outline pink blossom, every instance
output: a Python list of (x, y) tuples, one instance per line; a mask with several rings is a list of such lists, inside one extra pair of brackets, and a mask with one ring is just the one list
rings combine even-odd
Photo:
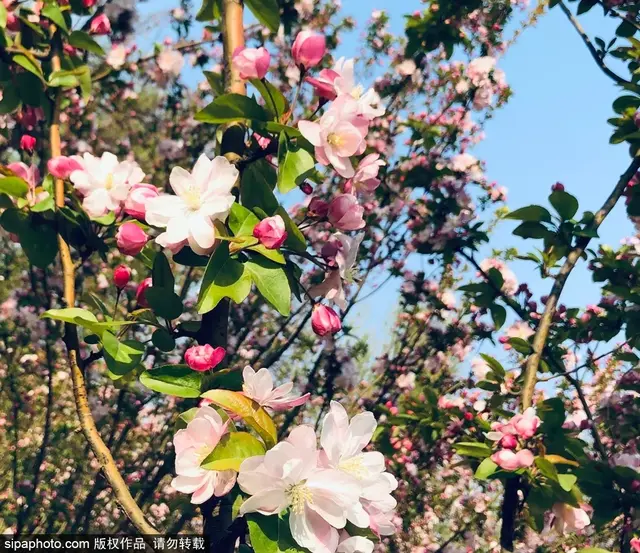
[(298, 33), (292, 46), (292, 55), (297, 66), (301, 66), (306, 69), (313, 67), (319, 64), (326, 52), (326, 40), (324, 35), (307, 30)]
[(340, 319), (333, 309), (330, 308), (321, 304), (317, 304), (313, 307), (311, 320), (313, 331), (319, 336), (324, 336), (328, 334), (335, 334), (342, 328)]
[(65, 156), (59, 156), (50, 159), (47, 163), (47, 167), (50, 174), (59, 179), (68, 179), (72, 172), (76, 170), (82, 170), (83, 167), (80, 156), (73, 156), (69, 157)]
[(253, 236), (259, 240), (262, 245), (269, 249), (276, 249), (280, 248), (287, 238), (287, 234), (284, 221), (280, 215), (276, 215), (264, 219), (254, 227)]
[(591, 521), (586, 511), (581, 508), (577, 508), (565, 503), (555, 503), (552, 508), (554, 519), (552, 524), (554, 529), (560, 534), (564, 534), (568, 532), (575, 532), (583, 529), (589, 525)]
[(370, 154), (362, 159), (356, 170), (354, 175), (345, 185), (345, 192), (353, 192), (357, 191), (367, 193), (372, 193), (380, 184), (380, 179), (377, 178), (380, 168), (387, 164), (381, 159), (379, 154)]
[(636, 553), (640, 553), (640, 538), (635, 537), (637, 538), (633, 538), (630, 540), (630, 544), (633, 549)]
[(437, 404), (440, 409), (453, 409), (451, 408), (463, 409), (465, 406), (465, 401), (460, 397), (454, 397), (444, 395), (446, 396), (440, 396), (438, 400), (438, 404)]
[(22, 162), (8, 163), (7, 168), (13, 172), (17, 176), (21, 178), (27, 182), (30, 188), (35, 189), (39, 183), (41, 177), (39, 169), (35, 164), (28, 166)]
[(515, 415), (510, 421), (519, 436), (524, 440), (531, 438), (536, 432), (541, 421), (536, 415), (536, 412), (534, 408), (528, 408), (521, 414)]
[(107, 15), (103, 13), (99, 15), (92, 20), (90, 24), (90, 33), (98, 35), (105, 35), (111, 33), (111, 25)]
[(146, 290), (152, 286), (152, 279), (153, 278), (149, 277), (140, 282), (136, 290), (136, 300), (139, 307), (148, 307), (148, 303), (146, 299)]
[(215, 348), (209, 344), (189, 347), (185, 353), (185, 360), (188, 366), (193, 370), (201, 372), (213, 369), (222, 361), (226, 353), (225, 348), (221, 347), (217, 347)]
[(531, 466), (535, 460), (533, 454), (529, 449), (524, 449), (516, 453), (508, 449), (502, 449), (492, 455), (491, 458), (496, 464), (505, 470), (509, 471), (513, 471)]
[(245, 366), (243, 373), (243, 392), (245, 396), (250, 398), (257, 402), (261, 406), (266, 407), (274, 411), (284, 411), (303, 404), (309, 399), (310, 393), (295, 397), (290, 395), (293, 388), (293, 382), (288, 382), (279, 386), (274, 389), (272, 375), (268, 369), (262, 368), (256, 372), (249, 366)]
[(306, 77), (304, 80), (313, 86), (317, 95), (321, 98), (329, 101), (333, 100), (337, 97), (337, 93), (335, 89), (334, 82), (339, 75), (337, 72), (331, 69), (324, 69), (319, 72), (318, 77)]
[(188, 424), (186, 428), (178, 431), (173, 439), (176, 456), (175, 465), (177, 475), (171, 483), (172, 487), (182, 493), (192, 494), (191, 499), (191, 504), (202, 504), (213, 496), (219, 497), (228, 493), (236, 483), (236, 472), (232, 470), (218, 471), (205, 469), (200, 466), (203, 460), (215, 449), (223, 435), (227, 433), (227, 424), (223, 423), (219, 414), (211, 407), (205, 406), (199, 408), (194, 417)]
[(127, 197), (124, 202), (124, 210), (127, 214), (140, 220), (144, 220), (146, 212), (146, 205), (149, 200), (159, 196), (159, 189), (153, 185), (144, 183), (138, 183), (131, 187)]
[(516, 293), (518, 289), (518, 281), (516, 276), (507, 266), (503, 261), (493, 258), (489, 258), (482, 261), (480, 264), (481, 269), (487, 274), (491, 269), (495, 269), (502, 275), (503, 282), (501, 290), (507, 294), (512, 295)]
[(135, 256), (139, 254), (146, 244), (149, 238), (145, 231), (136, 224), (131, 222), (126, 222), (119, 227), (116, 236), (116, 240), (117, 246), (121, 253), (128, 255)]
[(270, 53), (264, 47), (256, 48), (250, 48), (238, 47), (233, 54), (233, 66), (239, 72), (241, 79), (263, 79), (269, 69), (270, 59)]
[(322, 283), (312, 287), (309, 290), (309, 295), (314, 298), (319, 297), (323, 297), (334, 303), (340, 308), (344, 310), (347, 306), (347, 304), (340, 273), (338, 270), (332, 270), (325, 274), (325, 278)]
[(355, 173), (350, 157), (363, 153), (366, 147), (366, 139), (368, 128), (368, 122), (365, 118), (358, 115), (358, 104), (354, 99), (348, 96), (342, 96), (335, 101), (317, 122), (303, 120), (298, 122), (298, 128), (305, 138), (314, 146), (317, 160), (323, 165), (332, 165), (339, 174), (346, 178), (352, 178)]
[(365, 222), (363, 218), (364, 209), (353, 195), (349, 194), (342, 194), (337, 196), (330, 202), (328, 210), (328, 219), (334, 226), (340, 230), (350, 231), (360, 229), (365, 226)]
[(20, 140), (20, 149), (24, 150), (31, 153), (34, 149), (36, 145), (36, 139), (32, 136), (27, 134), (23, 134)]

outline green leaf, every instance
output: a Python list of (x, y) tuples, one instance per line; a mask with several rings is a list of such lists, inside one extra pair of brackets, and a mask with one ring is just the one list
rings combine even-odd
[(570, 492), (576, 483), (577, 481), (577, 476), (570, 474), (559, 474), (558, 477), (558, 481), (563, 490)]
[(183, 304), (181, 299), (172, 289), (155, 286), (155, 285), (145, 290), (145, 298), (156, 315), (167, 320), (173, 320), (178, 318), (183, 312)]
[(76, 307), (73, 308), (51, 309), (42, 314), (40, 318), (48, 318), (61, 321), (68, 323), (82, 325), (84, 322), (97, 323), (97, 319), (94, 314), (87, 310)]
[(200, 22), (208, 22), (213, 21), (221, 17), (221, 0), (203, 0), (202, 5), (196, 16), (196, 20)]
[(240, 94), (230, 93), (216, 98), (207, 106), (195, 115), (195, 119), (200, 122), (217, 124), (248, 120), (253, 120), (265, 122), (269, 120), (269, 116), (265, 109), (258, 104), (255, 99)]
[(541, 239), (546, 237), (551, 233), (545, 226), (540, 223), (531, 221), (525, 221), (518, 226), (514, 229), (513, 234), (520, 237), (525, 238)]
[(201, 464), (201, 467), (208, 470), (232, 470), (239, 471), (241, 463), (247, 458), (257, 456), (264, 455), (265, 451), (264, 445), (254, 436), (246, 432), (233, 432), (225, 435), (214, 449), (204, 460)]
[(103, 49), (88, 33), (81, 31), (73, 31), (69, 36), (69, 41), (70, 45), (76, 48), (90, 52), (102, 56), (106, 54)]
[(492, 319), (494, 323), (495, 329), (498, 330), (504, 325), (506, 318), (507, 312), (506, 314), (506, 309), (502, 306), (498, 304), (493, 304), (490, 308)]
[(482, 458), (489, 457), (492, 452), (491, 448), (487, 445), (483, 443), (477, 442), (460, 442), (453, 445), (454, 448), (458, 454), (466, 456)]
[(0, 28), (2, 29), (6, 28), (7, 19), (8, 13), (6, 8), (4, 5), (4, 3), (0, 2)]
[(278, 188), (281, 193), (286, 193), (297, 187), (314, 171), (315, 165), (315, 160), (311, 154), (298, 146), (294, 146), (284, 132), (282, 132), (279, 139), (278, 158), (278, 179), (277, 184)]
[(175, 349), (176, 344), (175, 340), (170, 332), (163, 328), (158, 328), (153, 332), (152, 337), (152, 342), (155, 347), (164, 352), (169, 352)]
[(204, 74), (211, 88), (214, 95), (220, 96), (224, 94), (224, 79), (222, 74), (210, 71), (203, 71)]
[(609, 551), (601, 548), (587, 547), (589, 548), (584, 548), (580, 549), (577, 553), (612, 553)]
[(54, 2), (46, 5), (41, 11), (41, 15), (51, 20), (61, 29), (66, 33), (68, 33), (68, 28), (63, 14), (60, 9), (58, 5)]
[(557, 470), (553, 463), (543, 457), (535, 457), (535, 465), (539, 470), (541, 474), (554, 481), (558, 482), (558, 475)]
[(208, 257), (199, 255), (194, 252), (190, 248), (185, 246), (178, 253), (173, 256), (173, 261), (179, 264), (187, 266), (198, 267), (205, 267), (209, 261)]
[(289, 104), (287, 100), (277, 87), (265, 80), (251, 79), (251, 83), (258, 91), (265, 102), (266, 107), (273, 119), (277, 120), (289, 111)]
[(578, 201), (575, 197), (565, 191), (557, 190), (551, 193), (549, 197), (550, 202), (563, 220), (569, 220), (573, 218), (577, 211), (579, 206)]
[(485, 361), (489, 366), (495, 374), (503, 378), (506, 376), (506, 372), (502, 365), (497, 360), (490, 356), (485, 354), (479, 354)]
[(175, 280), (169, 263), (164, 252), (160, 252), (155, 256), (152, 271), (152, 278), (153, 286), (155, 286), (169, 289), (173, 291), (175, 286)]
[(5, 115), (13, 112), (19, 107), (21, 103), (21, 99), (17, 89), (17, 87), (5, 87), (3, 91), (3, 96), (0, 102), (0, 115)]
[(284, 246), (296, 252), (306, 252), (307, 243), (305, 237), (286, 211), (283, 206), (279, 206), (274, 213), (279, 215), (283, 218), (288, 236), (285, 241)]
[(236, 202), (232, 206), (230, 212), (228, 221), (229, 227), (233, 233), (234, 236), (252, 236), (254, 227), (261, 221), (255, 214), (245, 207)]
[(510, 219), (525, 221), (546, 222), (551, 222), (551, 215), (547, 209), (541, 206), (535, 205), (531, 205), (529, 206), (523, 207), (509, 213), (505, 218)]
[[(271, 516), (267, 516), (255, 513), (246, 516), (247, 523), (252, 546), (255, 553), (309, 553), (309, 550), (298, 545), (292, 537), (290, 531), (288, 515), (279, 516), (275, 515)], [(350, 535), (355, 535), (355, 534), (349, 531)]]
[(485, 480), (494, 473), (498, 469), (498, 465), (489, 458), (485, 458), (480, 464), (476, 470), (475, 474), (475, 478), (479, 480)]
[(251, 275), (251, 279), (255, 284), (260, 294), (280, 313), (286, 316), (290, 314), (291, 300), (291, 291), (288, 279), (284, 267), (262, 257), (254, 257), (244, 264), (246, 271)]
[(229, 257), (229, 242), (223, 242), (217, 248), (207, 264), (200, 291), (197, 304), (198, 312), (202, 314), (213, 310), (222, 298), (227, 297), (240, 304), (249, 294), (251, 287), (251, 276), (245, 269), (245, 265), (236, 260)]
[(242, 205), (249, 209), (254, 210), (258, 208), (262, 209), (268, 216), (273, 216), (280, 205), (273, 192), (277, 178), (274, 168), (265, 160), (261, 159), (248, 165), (242, 173), (240, 190)]
[(245, 0), (245, 4), (259, 22), (273, 32), (277, 32), (280, 24), (280, 8), (277, 0)]
[(73, 71), (68, 71), (62, 70), (60, 71), (55, 71), (50, 74), (48, 84), (51, 87), (59, 87), (68, 88), (80, 86), (79, 85), (80, 82), (77, 76)]
[(20, 98), (23, 103), (30, 106), (37, 107), (46, 106), (48, 99), (44, 93), (43, 84), (41, 80), (30, 72), (22, 72), (15, 76)]
[(166, 365), (150, 370), (144, 371), (140, 376), (140, 381), (143, 385), (152, 390), (164, 394), (185, 398), (196, 398), (200, 396), (200, 390), (202, 377), (201, 373), (194, 371), (185, 365)]
[(201, 397), (208, 399), (218, 406), (234, 413), (242, 418), (246, 424), (255, 430), (263, 439), (268, 448), (273, 447), (277, 441), (277, 431), (272, 419), (264, 409), (256, 402), (240, 393), (227, 390), (216, 389), (203, 393)]
[(14, 62), (33, 74), (42, 79), (44, 79), (42, 71), (39, 62), (35, 61), (28, 57), (22, 54), (18, 54), (13, 57)]
[(104, 358), (109, 370), (109, 376), (114, 380), (118, 379), (132, 371), (140, 364), (145, 351), (144, 345), (134, 340), (130, 340), (121, 342), (110, 332), (103, 332), (101, 340), (102, 340)]
[(533, 350), (532, 346), (525, 340), (521, 338), (515, 337), (509, 339), (508, 343), (513, 347), (513, 349), (519, 353), (526, 355), (530, 354)]
[(0, 177), (0, 192), (16, 198), (25, 198), (29, 190), (29, 186), (27, 182), (21, 178), (16, 176), (15, 177), (9, 176), (9, 177)]
[(631, 22), (627, 21), (623, 21), (617, 28), (615, 32), (617, 36), (626, 38), (633, 37), (636, 31), (636, 27)]

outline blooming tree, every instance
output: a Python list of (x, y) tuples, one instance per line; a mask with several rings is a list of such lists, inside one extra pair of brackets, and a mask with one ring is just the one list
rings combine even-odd
[[(341, 34), (354, 26), (334, 2), (246, 0), (249, 18), (238, 0), (206, 0), (194, 16), (189, 2), (176, 3), (169, 20), (176, 36), (143, 55), (134, 43), (135, 3), (122, 0), (3, 1), (0, 5), (0, 122), (5, 146), (0, 169), (0, 219), (5, 275), (1, 303), (2, 392), (6, 391), (2, 463), (8, 467), (0, 517), (12, 532), (134, 531), (147, 536), (190, 528), (207, 536), (212, 552), (350, 553), (439, 551), (459, 543), (480, 551), (573, 547), (639, 551), (637, 510), (639, 497), (636, 295), (637, 237), (625, 239), (621, 248), (594, 247), (600, 225), (623, 196), (632, 222), (637, 221), (638, 125), (638, 9), (633, 2), (578, 2), (576, 10), (552, 0), (548, 8), (563, 11), (604, 73), (626, 91), (614, 104), (612, 143), (627, 143), (632, 160), (601, 208), (578, 215), (579, 201), (557, 182), (547, 203), (506, 210), (506, 190), (485, 178), (483, 164), (468, 150), (482, 138), (482, 125), (511, 95), (499, 59), (523, 28), (510, 41), (503, 30), (516, 14), (525, 13), (523, 29), (537, 21), (547, 8), (508, 0), (429, 3), (407, 16), (404, 37), (389, 33), (387, 13), (376, 11), (368, 22), (362, 55), (352, 58), (332, 56)], [(349, 318), (355, 306), (388, 280), (401, 281), (400, 308), (390, 346), (370, 367), (366, 345)], [(603, 297), (594, 305), (566, 307), (559, 300), (568, 276), (584, 257)], [(519, 220), (514, 235), (539, 242), (535, 252), (503, 251), (481, 261), (477, 256), (497, 222)], [(552, 290), (538, 301), (508, 265), (517, 257), (535, 265)], [(589, 38), (578, 17), (594, 9), (618, 21), (615, 39)], [(207, 79), (195, 91), (182, 82), (186, 53)], [(417, 257), (429, 260), (433, 273), (411, 270)], [(195, 20), (205, 24), (201, 40), (190, 36)], [(508, 352), (500, 362), (491, 341)], [(561, 385), (535, 388), (546, 380)]]

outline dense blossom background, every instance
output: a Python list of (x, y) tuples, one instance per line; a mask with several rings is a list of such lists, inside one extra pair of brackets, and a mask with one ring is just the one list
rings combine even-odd
[[(199, 393), (209, 389), (243, 391), (271, 413), (277, 433), (279, 461), (306, 467), (297, 481), (282, 479), (288, 503), (280, 509), (241, 507), (232, 545), (262, 551), (342, 553), (454, 551), (640, 551), (640, 488), (637, 258), (640, 238), (622, 232), (610, 246), (599, 240), (600, 207), (611, 192), (621, 214), (637, 227), (640, 107), (639, 8), (631, 1), (589, 1), (532, 5), (525, 1), (425, 2), (393, 33), (387, 11), (374, 9), (365, 23), (344, 16), (339, 2), (278, 0), (275, 28), (266, 3), (248, 1), (244, 35), (249, 49), (233, 60), (244, 80), (266, 77), (272, 89), (254, 80), (248, 91), (271, 110), (283, 94), (292, 113), (277, 113), (272, 128), (249, 119), (245, 157), (208, 166), (223, 146), (224, 119), (235, 104), (211, 108), (224, 94), (223, 28), (217, 2), (176, 1), (167, 11), (135, 0), (31, 2), (2, 1), (0, 53), (0, 243), (0, 529), (8, 533), (134, 533), (79, 426), (62, 319), (42, 314), (66, 306), (55, 232), (62, 233), (73, 247), (75, 302), (107, 323), (113, 318), (135, 322), (112, 331), (118, 349), (129, 344), (135, 363), (116, 365), (106, 343), (83, 330), (79, 344), (91, 414), (133, 498), (151, 524), (164, 533), (209, 532), (207, 508), (219, 496), (247, 499), (263, 491), (251, 478), (279, 478), (266, 463), (218, 472), (199, 465), (231, 428)], [(611, 142), (629, 151), (629, 160), (602, 185), (601, 197), (579, 206), (580, 194), (560, 182), (536, 183), (536, 206), (509, 205), (507, 187), (488, 178), (483, 160), (475, 156), (489, 118), (497, 118), (513, 93), (501, 59), (550, 10), (565, 11), (567, 33), (580, 31), (594, 62), (621, 92), (610, 111)], [(366, 457), (388, 487), (371, 495), (345, 485), (330, 498), (340, 509), (340, 544), (324, 544), (261, 542), (264, 519), (295, 515), (318, 463), (340, 475)], [(236, 248), (276, 263), (286, 253), (286, 275), (277, 295), (255, 286), (230, 303), (227, 344), (203, 346), (199, 333), (207, 259)], [(38, 46), (58, 20), (53, 4), (89, 39), (65, 36), (63, 52), (78, 65), (52, 82), (49, 51)], [(562, 273), (572, 255), (600, 290), (593, 303), (563, 304)], [(179, 397), (151, 382), (154, 367), (179, 366), (199, 378), (195, 395)], [(398, 288), (398, 302), (382, 344), (370, 338), (362, 313), (377, 318), (376, 299), (388, 293), (387, 283)], [(173, 293), (182, 306), (177, 317), (159, 316), (167, 306), (144, 292), (158, 286), (158, 256), (166, 256)], [(228, 213), (241, 203), (259, 223), (250, 233), (255, 242), (215, 242), (215, 231), (240, 236)], [(200, 183), (196, 163), (222, 186), (205, 199), (179, 193), (182, 180)], [(610, 36), (589, 37), (579, 24), (583, 13), (615, 22)], [(492, 247), (497, 224), (512, 219), (522, 247)], [(277, 181), (277, 211), (266, 213), (252, 183)], [(51, 155), (50, 127), (54, 105), (59, 107), (62, 143), (64, 159)], [(53, 217), (54, 176), (66, 179), (68, 212)], [(196, 208), (208, 213), (179, 233), (168, 221)], [(348, 508), (355, 503), (366, 509), (366, 524), (358, 531)], [(5, 180), (19, 177), (29, 190), (17, 200)], [(526, 373), (534, 357), (535, 393), (527, 399)], [(176, 460), (191, 447), (207, 450), (196, 462)], [(293, 42), (305, 36), (324, 37), (327, 49)], [(193, 416), (216, 438), (200, 443)], [(535, 282), (525, 283), (513, 267), (526, 263)], [(344, 38), (358, 32), (358, 49), (345, 54)], [(285, 165), (281, 147), (296, 154), (297, 165)], [(28, 229), (6, 214), (29, 213)], [(95, 168), (117, 156), (118, 171)], [(549, 325), (540, 345), (535, 343), (546, 316)], [(66, 213), (84, 213), (81, 223)], [(515, 141), (527, 129), (513, 129)], [(241, 173), (240, 193), (232, 186)], [(559, 121), (548, 132), (563, 132)]]

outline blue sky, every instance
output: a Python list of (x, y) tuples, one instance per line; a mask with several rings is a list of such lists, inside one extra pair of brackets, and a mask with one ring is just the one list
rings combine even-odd
[[(560, 10), (556, 8), (542, 18), (536, 27), (527, 29), (499, 63), (514, 91), (513, 98), (486, 125), (486, 139), (471, 152), (485, 162), (488, 177), (509, 189), (508, 204), (512, 209), (533, 203), (545, 204), (551, 185), (559, 180), (579, 199), (581, 211), (597, 209), (629, 162), (628, 153), (624, 145), (609, 146), (610, 126), (605, 122), (612, 114), (611, 103), (620, 93), (596, 65), (582, 42)], [(367, 334), (373, 355), (381, 352), (388, 343), (389, 331), (393, 325), (399, 281), (391, 281), (385, 288), (357, 307), (351, 319), (363, 336)], [(403, 15), (425, 6), (418, 0), (376, 0), (372, 3), (361, 0), (343, 0), (343, 12), (353, 16), (358, 25), (357, 30), (346, 36), (338, 51), (338, 55), (357, 56), (361, 47), (361, 33), (373, 9), (384, 9), (390, 13), (392, 32), (401, 33), (404, 25)], [(571, 276), (562, 301), (570, 305), (582, 306), (599, 300), (599, 292), (582, 265)], [(168, 10), (178, 1), (160, 0), (150, 5), (141, 4), (147, 41), (162, 40), (165, 36)], [(618, 206), (603, 226), (600, 234), (604, 243), (617, 245), (621, 238), (633, 232), (622, 206)], [(512, 236), (513, 223), (504, 221), (493, 235), (490, 245), (482, 254), (488, 256), (492, 248), (501, 249), (515, 245), (525, 251), (532, 249), (533, 243)], [(589, 32), (607, 38), (613, 35), (615, 24), (604, 20), (597, 8), (579, 19)], [(548, 292), (550, 281), (542, 283), (527, 262), (515, 262), (512, 266), (520, 281), (527, 281), (537, 297)], [(189, 72), (188, 78), (199, 79)]]

